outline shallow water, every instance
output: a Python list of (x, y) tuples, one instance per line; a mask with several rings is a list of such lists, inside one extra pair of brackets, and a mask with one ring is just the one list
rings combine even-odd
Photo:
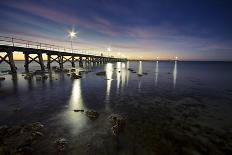
[[(34, 150), (34, 154), (55, 154), (56, 150), (54, 146), (54, 141), (58, 138), (62, 137), (68, 140), (67, 148), (61, 153), (65, 154), (179, 154), (232, 154), (232, 102), (232, 63), (226, 62), (193, 62), (171, 61), (136, 61), (101, 64), (85, 64), (84, 69), (93, 71), (83, 75), (81, 79), (72, 80), (64, 73), (46, 73), (50, 77), (45, 81), (25, 80), (22, 74), (24, 70), (22, 61), (17, 61), (18, 74), (13, 76), (3, 73), (0, 74), (7, 79), (0, 82), (0, 125), (7, 125), (11, 126), (33, 122), (40, 122), (45, 125), (44, 136), (37, 142), (33, 146)], [(126, 123), (125, 130), (117, 137), (112, 136), (111, 131), (112, 126), (109, 122), (108, 117), (112, 114), (118, 114), (122, 116), (126, 119)], [(84, 113), (72, 111), (75, 109), (96, 110), (100, 114), (98, 119), (94, 120), (90, 120)], [(6, 64), (0, 64), (0, 72), (9, 69)], [(96, 72), (106, 70), (106, 76), (96, 76)], [(31, 70), (38, 70), (40, 67), (33, 63), (30, 67)], [(130, 72), (127, 68), (133, 68), (137, 73)], [(143, 74), (145, 72), (149, 74), (139, 77), (136, 73)], [(68, 64), (64, 68), (71, 68)]]

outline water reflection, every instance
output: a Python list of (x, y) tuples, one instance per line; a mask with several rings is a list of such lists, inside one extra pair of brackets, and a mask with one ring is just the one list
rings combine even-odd
[[(142, 67), (142, 61), (139, 61), (139, 63), (138, 74), (143, 74)], [(139, 78), (138, 87), (139, 93), (141, 90), (141, 78)]]
[(173, 72), (173, 87), (175, 88), (176, 87), (177, 73), (177, 61), (175, 61)]
[(159, 67), (159, 62), (157, 60), (156, 62), (155, 75), (155, 86), (157, 86), (158, 81)]
[(121, 81), (121, 75), (119, 71), (121, 71), (121, 62), (117, 62), (117, 69), (116, 73), (117, 77), (117, 95), (119, 92)]
[(72, 110), (77, 109), (85, 109), (85, 107), (82, 96), (81, 87), (81, 80), (74, 80), (73, 83), (72, 93), (70, 98), (68, 108), (65, 113), (65, 123), (70, 126), (70, 130), (71, 129), (73, 134), (75, 134), (79, 133), (81, 129), (85, 126), (87, 121), (87, 117), (86, 117), (81, 113), (77, 113)]
[(122, 93), (123, 93), (125, 85), (126, 79), (126, 64), (124, 63), (122, 63), (121, 68), (121, 73), (120, 71), (121, 75), (121, 89)]
[(110, 97), (111, 85), (112, 81), (113, 69), (113, 64), (111, 63), (107, 63), (105, 68), (106, 74), (107, 83), (106, 94), (106, 99), (105, 97), (106, 105), (106, 110), (110, 110), (109, 103)]
[(142, 72), (142, 61), (139, 61), (139, 63), (138, 74), (142, 74), (143, 70)]
[(128, 70), (130, 67), (129, 61), (127, 61), (126, 66), (127, 66), (126, 69), (127, 69), (126, 72), (126, 86), (128, 86), (129, 79), (130, 73)]

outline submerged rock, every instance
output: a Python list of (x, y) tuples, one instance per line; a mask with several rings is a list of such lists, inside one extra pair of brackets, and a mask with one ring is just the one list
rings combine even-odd
[(79, 79), (83, 77), (80, 75), (75, 74), (77, 73), (72, 73), (71, 76), (72, 79)]
[(94, 119), (98, 118), (99, 114), (99, 113), (93, 110), (88, 110), (90, 111), (86, 111), (86, 116), (92, 119)]
[(105, 76), (106, 74), (106, 72), (104, 71), (100, 71), (102, 72), (97, 72), (96, 75), (101, 76)]
[(0, 77), (0, 81), (6, 80), (5, 79), (5, 77)]
[(63, 72), (68, 73), (69, 71), (69, 69), (64, 69)]
[(137, 76), (141, 77), (142, 76), (144, 75), (142, 74), (137, 74)]
[(76, 112), (84, 112), (84, 110), (80, 110), (76, 109), (72, 111)]
[(76, 69), (72, 69), (69, 71), (73, 72), (76, 72)]
[(128, 70), (132, 72), (133, 71), (135, 70), (132, 68), (128, 68)]
[(66, 147), (66, 146), (68, 143), (68, 141), (64, 138), (60, 138), (55, 141), (56, 147), (58, 151), (64, 151)]
[(143, 75), (147, 75), (148, 73), (147, 72), (143, 72)]
[(29, 80), (33, 78), (34, 74), (30, 72), (28, 73), (26, 73), (25, 77), (24, 75), (24, 79), (25, 79)]
[(112, 135), (117, 137), (124, 129), (126, 124), (126, 122), (125, 118), (122, 117), (122, 116), (115, 114), (111, 114), (113, 115), (110, 115), (108, 119), (109, 119), (109, 120), (112, 124), (113, 126), (111, 127)]

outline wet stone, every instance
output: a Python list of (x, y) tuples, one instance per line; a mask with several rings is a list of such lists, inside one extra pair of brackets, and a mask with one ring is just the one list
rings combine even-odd
[(67, 143), (68, 145), (68, 141), (64, 138), (60, 138), (55, 141), (56, 147), (57, 150), (60, 151), (60, 152), (65, 150), (66, 148)]
[(81, 110), (75, 109), (74, 112), (84, 112), (84, 110)]
[(6, 80), (5, 79), (5, 77), (0, 77), (0, 81)]
[(72, 73), (71, 76), (72, 79), (79, 79), (83, 77), (80, 75), (75, 74), (77, 73)]
[(105, 76), (106, 74), (106, 72), (104, 71), (100, 71), (102, 72), (97, 72), (96, 75), (99, 76)]
[(94, 119), (98, 118), (99, 114), (99, 113), (93, 110), (88, 110), (90, 111), (86, 111), (86, 116), (92, 119)]

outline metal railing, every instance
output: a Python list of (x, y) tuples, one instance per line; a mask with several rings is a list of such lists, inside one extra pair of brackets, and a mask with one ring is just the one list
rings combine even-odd
[(68, 48), (61, 46), (53, 45), (45, 43), (38, 42), (26, 40), (12, 37), (4, 36), (0, 36), (0, 45), (2, 45), (16, 47), (30, 48), (35, 49), (48, 50), (53, 51), (64, 52), (71, 53), (82, 54), (96, 56), (101, 56), (101, 53), (97, 53), (92, 51), (86, 51), (74, 49)]

